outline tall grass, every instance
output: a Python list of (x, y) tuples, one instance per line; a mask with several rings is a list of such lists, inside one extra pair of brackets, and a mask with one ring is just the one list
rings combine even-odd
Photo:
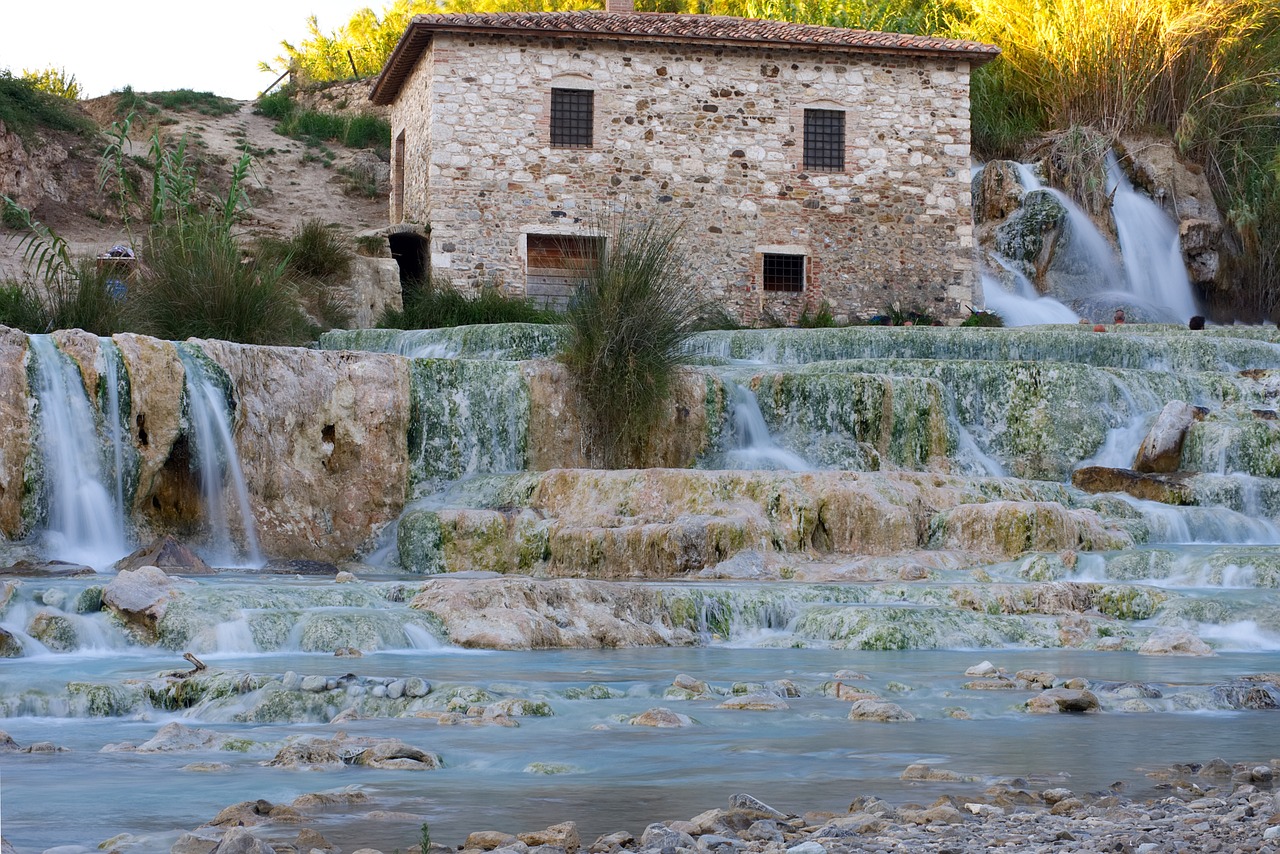
[(1041, 108), (1050, 126), (1092, 125), (1108, 134), (1157, 125), (1180, 133), (1191, 129), (1186, 124), (1231, 97), (1234, 89), (1263, 81), (1277, 69), (1280, 45), (1274, 43), (1280, 8), (1270, 0), (978, 0), (966, 0), (954, 20), (954, 34), (1000, 45), (1003, 61), (1012, 71), (1002, 77), (1005, 88)]
[(646, 443), (669, 403), (685, 357), (683, 345), (705, 316), (687, 277), (688, 266), (681, 238), (682, 223), (653, 219), (640, 219), (629, 213), (611, 231), (604, 250), (566, 312), (567, 339), (560, 358), (568, 369), (577, 393), (585, 405), (592, 454), (603, 466), (615, 468), (639, 464)]
[(299, 308), (283, 262), (263, 262), (245, 254), (232, 234), (215, 215), (200, 215), (180, 223), (152, 225), (141, 253), (144, 260), (129, 302), (131, 329), (171, 341), (190, 337), (213, 338), (253, 344), (294, 343), (310, 338), (310, 327)]

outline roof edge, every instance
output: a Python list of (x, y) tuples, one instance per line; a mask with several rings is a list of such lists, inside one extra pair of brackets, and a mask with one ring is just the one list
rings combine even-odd
[[(794, 40), (679, 35), (659, 33), (639, 33), (623, 31), (594, 31), (562, 27), (522, 31), (509, 27), (475, 21), (432, 26), (445, 15), (417, 15), (412, 19), (372, 87), (368, 98), (376, 105), (392, 105), (436, 32), (485, 35), (513, 35), (594, 40), (604, 39), (648, 43), (670, 43), (740, 47), (768, 47), (872, 55), (912, 56), (924, 58), (965, 60), (975, 68), (996, 58), (1001, 52), (1000, 48), (982, 43), (943, 39), (954, 43), (956, 47), (919, 45), (915, 46), (857, 45)], [(518, 13), (531, 14), (564, 15), (568, 13)], [(664, 13), (631, 13), (657, 16)], [(464, 16), (447, 15), (454, 20)]]

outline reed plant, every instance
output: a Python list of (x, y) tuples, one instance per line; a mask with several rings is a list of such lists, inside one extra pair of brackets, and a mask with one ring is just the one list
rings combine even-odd
[(638, 465), (651, 432), (666, 411), (686, 357), (685, 344), (706, 314), (688, 278), (681, 222), (641, 217), (633, 212), (624, 214), (615, 225), (600, 230), (609, 237), (570, 305), (566, 317), (567, 339), (559, 358), (567, 367), (576, 392), (584, 405), (591, 455), (604, 467), (617, 468)]

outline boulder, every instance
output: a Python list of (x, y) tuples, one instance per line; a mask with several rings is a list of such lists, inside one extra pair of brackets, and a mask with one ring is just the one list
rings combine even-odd
[(387, 770), (429, 770), (441, 768), (443, 764), (438, 755), (425, 752), (394, 739), (390, 739), (374, 744), (354, 757), (352, 764)]
[(1203, 418), (1206, 411), (1181, 401), (1170, 401), (1163, 408), (1140, 445), (1132, 467), (1138, 473), (1167, 473), (1177, 471), (1180, 467), (1182, 447), (1189, 429), (1194, 422)]
[(853, 703), (848, 716), (850, 720), (863, 720), (883, 722), (907, 722), (916, 721), (914, 716), (896, 704), (885, 701), (869, 699), (864, 699)]
[(553, 846), (561, 849), (567, 854), (574, 854), (580, 848), (581, 842), (576, 823), (572, 821), (568, 821), (545, 828), (545, 830), (519, 834), (518, 839), (531, 847), (540, 846)]
[(227, 830), (211, 854), (275, 854), (275, 849), (271, 846), (253, 836), (251, 832), (244, 827), (234, 826)]
[(1179, 506), (1195, 504), (1189, 474), (1167, 473), (1141, 473), (1133, 470), (1098, 466), (1087, 466), (1074, 470), (1071, 476), (1072, 484), (1083, 491), (1093, 494), (1122, 492), (1135, 498)]
[(660, 823), (654, 823), (647, 826), (642, 834), (640, 845), (642, 849), (693, 848), (695, 847), (695, 843), (691, 835), (682, 831), (678, 831)]
[(645, 726), (659, 728), (675, 728), (692, 726), (694, 722), (689, 716), (671, 711), (671, 710), (657, 706), (629, 719), (628, 723), (633, 726)]
[(1211, 656), (1216, 654), (1210, 646), (1191, 632), (1185, 629), (1168, 628), (1155, 631), (1139, 648), (1139, 654), (1148, 655)]
[(19, 744), (5, 731), (0, 731), (0, 753), (7, 752), (18, 752), (21, 748)]
[(16, 658), (23, 656), (23, 646), (20, 640), (8, 631), (0, 627), (0, 658)]
[(187, 575), (205, 575), (214, 573), (214, 569), (189, 548), (172, 537), (164, 536), (137, 550), (117, 562), (115, 566), (117, 570), (136, 570), (146, 566), (159, 568), (168, 573)]
[(1041, 692), (1026, 702), (1027, 711), (1035, 714), (1058, 713), (1079, 713), (1100, 711), (1101, 707), (1096, 696), (1086, 689), (1053, 688)]
[(176, 583), (157, 567), (145, 566), (135, 570), (126, 570), (121, 572), (103, 589), (102, 600), (105, 606), (124, 621), (129, 628), (141, 636), (145, 642), (154, 642), (158, 634), (158, 624), (165, 614), (169, 603), (182, 595)]
[(517, 837), (507, 833), (496, 831), (477, 831), (469, 834), (462, 845), (462, 849), (475, 849), (483, 851), (490, 851), (506, 847), (519, 841)]
[(26, 633), (52, 651), (63, 652), (74, 650), (79, 644), (74, 622), (68, 615), (58, 612), (41, 610), (32, 617), (26, 629)]

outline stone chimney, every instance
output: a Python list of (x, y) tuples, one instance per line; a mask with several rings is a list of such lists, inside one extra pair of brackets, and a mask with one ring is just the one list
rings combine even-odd
[(635, 7), (634, 0), (606, 0), (605, 7), (605, 11), (611, 13), (631, 13), (635, 11)]

